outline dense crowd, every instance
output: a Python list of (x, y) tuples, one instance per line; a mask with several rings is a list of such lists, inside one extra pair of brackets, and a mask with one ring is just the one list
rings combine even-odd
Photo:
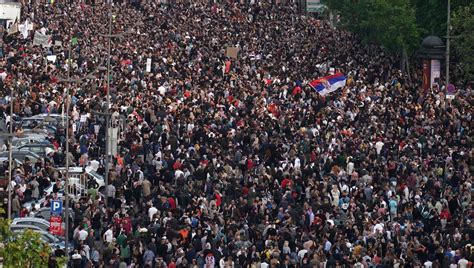
[[(102, 195), (91, 191), (89, 196), (71, 202), (75, 217), (71, 224), (71, 238), (75, 244), (69, 256), (74, 267), (176, 267), (466, 267), (473, 261), (472, 228), (472, 88), (463, 88), (452, 101), (445, 98), (443, 86), (422, 91), (420, 74), (415, 71), (411, 80), (399, 71), (397, 59), (379, 47), (362, 44), (350, 33), (333, 27), (326, 21), (298, 13), (295, 4), (271, 5), (211, 4), (194, 1), (190, 4), (123, 3), (112, 6), (112, 33), (123, 37), (112, 37), (110, 88), (104, 69), (108, 52), (109, 5), (84, 3), (77, 1), (57, 1), (53, 4), (24, 4), (22, 13), (41, 30), (63, 45), (46, 48), (32, 45), (33, 30), (25, 40), (18, 35), (4, 35), (4, 56), (0, 61), (3, 113), (8, 114), (9, 89), (14, 87), (19, 97), (14, 102), (14, 114), (24, 117), (42, 113), (63, 113), (66, 100), (71, 101), (69, 155), (65, 154), (65, 130), (50, 139), (57, 149), (32, 167), (28, 162), (15, 171), (15, 215), (32, 213), (22, 209), (21, 204), (44, 197), (43, 189), (61, 179), (52, 167), (64, 166), (67, 157), (73, 166), (87, 166), (93, 160), (100, 162), (98, 172), (104, 174), (105, 125), (100, 111), (106, 111), (106, 92), (111, 93), (111, 125), (118, 127), (118, 150), (110, 164), (109, 182)], [(333, 71), (347, 75), (346, 86), (327, 96), (321, 96), (306, 84)], [(92, 73), (80, 85), (60, 82), (68, 74), (78, 79)], [(239, 47), (237, 58), (226, 57), (226, 47)], [(152, 61), (150, 73), (145, 70), (148, 57)], [(54, 193), (41, 206), (50, 206)], [(47, 55), (57, 55), (54, 62), (45, 59)], [(65, 88), (70, 86), (70, 96), (65, 96)]]

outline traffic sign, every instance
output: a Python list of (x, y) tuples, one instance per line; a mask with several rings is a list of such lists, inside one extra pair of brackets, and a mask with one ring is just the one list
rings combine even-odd
[(451, 100), (455, 98), (456, 91), (457, 91), (455, 86), (453, 84), (449, 84), (446, 88), (446, 98)]
[(51, 214), (54, 215), (60, 215), (62, 212), (62, 201), (60, 200), (54, 200), (53, 202), (52, 200), (51, 207)]
[(51, 216), (50, 221), (50, 233), (54, 235), (63, 235), (62, 224), (62, 218), (59, 216)]
[(447, 87), (447, 92), (452, 94), (456, 93), (456, 89), (454, 85), (453, 84), (449, 84)]

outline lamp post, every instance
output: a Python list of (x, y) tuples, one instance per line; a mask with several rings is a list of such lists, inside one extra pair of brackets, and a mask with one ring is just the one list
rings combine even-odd
[(448, 0), (447, 7), (447, 27), (446, 46), (446, 88), (448, 87), (450, 80), (449, 74), (450, 54), (450, 26), (450, 16), (451, 8), (450, 6), (451, 0)]
[[(8, 194), (7, 215), (8, 219), (12, 219), (12, 209), (11, 205), (12, 201), (12, 191), (11, 186), (12, 182), (13, 162), (13, 157), (12, 152), (13, 148), (12, 143), (12, 138), (22, 136), (20, 135), (15, 135), (13, 132), (13, 105), (14, 93), (14, 89), (12, 86), (10, 93), (10, 119), (9, 132), (7, 133), (0, 133), (0, 137), (7, 137), (9, 142), (8, 151), (9, 149), (9, 154), (8, 161), (9, 159), (8, 176), (8, 183), (7, 190)], [(13, 83), (16, 84), (16, 82)]]
[[(109, 4), (109, 26), (108, 39), (107, 74), (107, 81), (106, 104), (106, 108), (105, 112), (109, 114), (110, 108), (110, 66), (111, 50), (112, 28), (112, 8)], [(105, 138), (106, 142), (105, 151), (106, 149), (105, 170), (105, 188), (107, 193), (108, 189), (109, 169), (109, 164), (110, 158), (109, 154), (110, 148), (110, 116), (106, 115), (106, 136)], [(108, 206), (107, 201), (107, 195), (105, 201), (106, 206)]]
[[(125, 32), (117, 34), (112, 34), (112, 27), (113, 19), (112, 8), (112, 4), (109, 4), (109, 13), (108, 11), (109, 21), (108, 34), (99, 35), (108, 38), (107, 68), (106, 69), (107, 73), (106, 86), (107, 84), (106, 101), (106, 106), (105, 111), (101, 114), (105, 115), (106, 123), (106, 128), (105, 139), (106, 143), (105, 148), (105, 179), (104, 177), (105, 187), (106, 191), (107, 191), (109, 179), (109, 168), (110, 156), (109, 154), (111, 150), (110, 147), (111, 143), (110, 130), (110, 78), (111, 70), (110, 66), (111, 52), (111, 48), (112, 38), (122, 38), (126, 35), (134, 33), (132, 29)], [(105, 202), (106, 206), (108, 206), (106, 197)]]
[(10, 134), (9, 141), (9, 166), (8, 171), (9, 169), (8, 182), (8, 188), (7, 186), (8, 194), (8, 219), (12, 219), (12, 214), (11, 216), (12, 210), (12, 203), (11, 205), (12, 199), (12, 191), (11, 187), (12, 177), (12, 145), (13, 125), (13, 102), (14, 92), (13, 88), (11, 88), (10, 97), (10, 115), (9, 136)]
[[(6, 133), (0, 133), (0, 137), (4, 137), (8, 138), (9, 144), (9, 157), (8, 180), (8, 184), (6, 189), (8, 193), (8, 194), (7, 215), (8, 219), (12, 219), (11, 212), (12, 192), (11, 186), (12, 180), (13, 161), (12, 150), (12, 138), (14, 137), (18, 137), (21, 135), (16, 135), (12, 133), (12, 129), (10, 129), (10, 132)], [(12, 120), (11, 117), (10, 120)]]
[(65, 146), (66, 152), (66, 158), (65, 167), (66, 171), (65, 178), (65, 231), (65, 244), (66, 258), (69, 258), (69, 168), (70, 164), (69, 157), (69, 138), (70, 134), (69, 127), (70, 96), (70, 90), (71, 84), (80, 83), (87, 79), (93, 78), (92, 74), (98, 70), (96, 69), (92, 72), (84, 77), (77, 79), (71, 79), (70, 74), (71, 67), (72, 63), (71, 54), (71, 45), (72, 41), (70, 39), (68, 49), (68, 63), (67, 78), (59, 78), (57, 81), (69, 84), (66, 88), (65, 96), (64, 100), (66, 101), (66, 121), (65, 128), (66, 142)]

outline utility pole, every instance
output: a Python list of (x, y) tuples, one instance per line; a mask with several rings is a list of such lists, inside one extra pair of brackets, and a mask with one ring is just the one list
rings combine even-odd
[[(106, 117), (106, 136), (105, 138), (106, 142), (105, 151), (106, 149), (105, 168), (105, 189), (107, 194), (108, 189), (109, 175), (109, 164), (110, 158), (109, 154), (110, 148), (110, 117), (109, 113), (110, 109), (110, 67), (111, 49), (112, 27), (112, 5), (110, 2), (109, 7), (109, 24), (108, 39), (107, 74), (107, 81), (106, 104), (106, 111), (105, 109)], [(108, 206), (107, 201), (108, 197), (106, 195), (105, 202), (106, 206)]]
[(65, 246), (66, 258), (69, 259), (69, 168), (70, 164), (69, 157), (69, 147), (70, 131), (69, 127), (70, 123), (69, 113), (70, 109), (70, 92), (71, 84), (84, 82), (82, 80), (89, 79), (93, 79), (92, 75), (98, 68), (86, 76), (82, 78), (78, 79), (72, 79), (70, 74), (72, 66), (72, 51), (71, 47), (72, 39), (72, 33), (71, 36), (71, 40), (69, 40), (68, 51), (68, 62), (67, 79), (59, 78), (57, 81), (67, 83), (65, 97), (63, 101), (66, 101), (66, 121), (65, 128), (66, 142), (65, 147), (66, 153), (65, 170), (66, 168), (65, 181), (65, 219)]
[(8, 219), (12, 220), (12, 191), (11, 187), (12, 181), (12, 156), (12, 147), (13, 125), (13, 105), (14, 89), (12, 86), (11, 90), (10, 99), (10, 112), (9, 139), (9, 164), (8, 173), (9, 171), (8, 178), (8, 185), (7, 189), (8, 191)]
[(450, 54), (450, 11), (451, 7), (450, 6), (451, 0), (448, 0), (447, 9), (447, 30), (446, 49), (446, 89), (448, 86), (450, 81), (448, 80), (450, 79), (449, 74)]
[[(99, 35), (108, 38), (108, 43), (107, 66), (107, 78), (106, 83), (107, 87), (106, 98), (106, 104), (105, 111), (100, 114), (105, 114), (106, 124), (106, 129), (105, 138), (106, 142), (105, 151), (105, 178), (104, 178), (106, 193), (108, 186), (109, 182), (110, 160), (111, 156), (109, 154), (111, 151), (111, 143), (110, 130), (111, 124), (110, 119), (111, 115), (110, 110), (110, 92), (111, 88), (110, 86), (111, 62), (111, 48), (112, 38), (121, 38), (128, 34), (132, 34), (134, 31), (131, 29), (125, 32), (117, 34), (112, 34), (113, 13), (112, 10), (112, 3), (109, 3), (109, 10), (108, 14), (109, 18), (109, 23), (108, 34), (104, 35), (105, 34)], [(108, 206), (107, 201), (107, 197), (105, 200), (105, 205)]]
[[(70, 97), (70, 89), (71, 85), (69, 84), (66, 88), (66, 95), (65, 99), (66, 103), (66, 125), (65, 123), (66, 131), (66, 161), (65, 165), (66, 167), (65, 190), (65, 209), (66, 207), (65, 214), (65, 246), (66, 258), (69, 259), (69, 250), (68, 246), (69, 242), (69, 164), (70, 166), (69, 159), (69, 126), (70, 122), (69, 120), (70, 100), (69, 95)], [(68, 51), (68, 64), (67, 77), (69, 83), (70, 81), (70, 72), (72, 65), (71, 48), (72, 38), (71, 34), (71, 40), (69, 40)]]

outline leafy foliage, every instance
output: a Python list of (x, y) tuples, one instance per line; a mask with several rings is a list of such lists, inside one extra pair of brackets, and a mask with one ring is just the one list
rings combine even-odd
[(415, 10), (411, 5), (410, 0), (327, 0), (325, 3), (333, 10), (339, 13), (341, 17), (342, 26), (355, 33), (365, 42), (378, 44), (383, 46), (393, 52), (400, 52), (405, 49), (409, 54), (414, 52), (420, 42), (420, 32), (416, 23)]
[[(435, 35), (441, 37), (446, 36), (447, 6), (447, 1), (433, 0), (325, 0), (324, 3), (333, 11), (339, 14), (341, 19), (341, 26), (358, 35), (364, 42), (378, 44), (393, 52), (406, 52), (409, 56), (418, 50), (421, 43), (421, 36)], [(452, 62), (459, 62), (458, 68), (452, 68), (453, 73), (460, 67), (463, 72), (463, 78), (467, 80), (474, 80), (474, 33), (474, 3), (470, 0), (451, 0), (452, 30), (451, 35), (457, 37), (452, 39), (453, 49), (453, 55)]]
[(464, 7), (461, 7), (454, 12), (452, 18), (452, 35), (456, 37), (452, 39), (454, 51), (457, 57), (462, 60), (460, 62), (461, 67), (464, 72), (463, 77), (467, 80), (474, 80), (474, 14), (474, 2), (469, 5)]
[[(51, 253), (51, 250), (47, 243), (42, 241), (39, 234), (29, 230), (19, 233), (12, 232), (9, 227), (11, 222), (8, 219), (0, 218), (0, 255), (3, 259), (3, 265), (6, 267), (47, 267), (49, 257)], [(64, 262), (64, 259), (59, 261)]]
[[(411, 0), (411, 4), (416, 8), (416, 22), (419, 27), (423, 36), (434, 35), (441, 37), (446, 35), (447, 4), (447, 1), (433, 0)], [(472, 1), (470, 0), (451, 0), (451, 10), (454, 11), (466, 6)]]

